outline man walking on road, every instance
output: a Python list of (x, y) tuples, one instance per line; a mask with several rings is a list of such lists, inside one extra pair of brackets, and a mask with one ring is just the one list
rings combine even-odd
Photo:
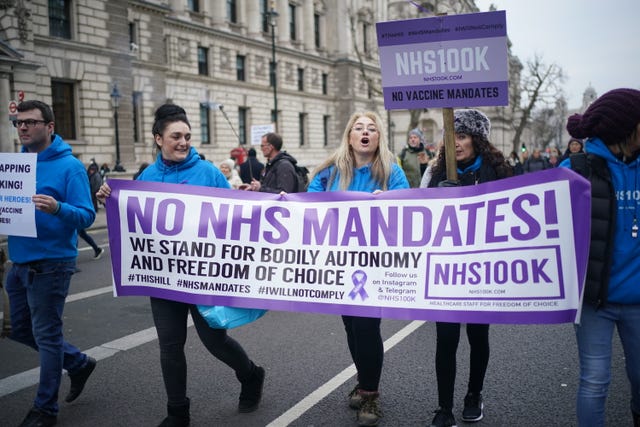
[(95, 216), (86, 172), (82, 163), (72, 155), (71, 147), (58, 135), (54, 133), (54, 116), (51, 108), (41, 101), (32, 100), (19, 103), (17, 119), (13, 123), (17, 129), (24, 153), (37, 153), (36, 182), (36, 194), (31, 197), (35, 207), (35, 219), (38, 237), (8, 236), (9, 257), (13, 263), (6, 280), (6, 288), (10, 301), (10, 311), (12, 330), (10, 338), (35, 349), (40, 354), (40, 378), (37, 394), (33, 405), (20, 427), (53, 426), (57, 423), (58, 403), (58, 394), (63, 368), (68, 371), (71, 382), (70, 390), (64, 401), (71, 402), (79, 396), (96, 364), (95, 360), (64, 340), (62, 325), (62, 315), (71, 277), (75, 270), (77, 254), (77, 230), (87, 228), (94, 222)]

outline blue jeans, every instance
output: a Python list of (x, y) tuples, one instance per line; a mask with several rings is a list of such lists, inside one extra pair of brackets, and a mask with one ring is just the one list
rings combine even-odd
[(608, 303), (605, 307), (597, 310), (586, 303), (583, 307), (580, 325), (575, 326), (580, 362), (580, 380), (577, 397), (577, 413), (579, 426), (605, 426), (605, 404), (611, 377), (611, 364), (613, 332), (616, 326), (621, 340), (625, 356), (627, 375), (631, 385), (631, 410), (636, 413), (640, 413), (640, 305), (625, 305)]
[(53, 415), (58, 414), (58, 390), (61, 382), (62, 368), (72, 373), (82, 367), (87, 362), (87, 356), (63, 339), (62, 316), (71, 277), (75, 270), (75, 261), (44, 261), (25, 264), (14, 264), (7, 275), (6, 289), (10, 299), (11, 320), (12, 330), (10, 338), (35, 349), (40, 354), (40, 380), (36, 397), (34, 403), (34, 407)]

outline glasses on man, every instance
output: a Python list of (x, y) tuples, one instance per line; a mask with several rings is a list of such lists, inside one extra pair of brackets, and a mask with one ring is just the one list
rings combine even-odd
[(363, 132), (366, 129), (368, 133), (375, 133), (378, 131), (376, 127), (372, 126), (365, 127), (363, 126), (355, 126), (351, 128), (353, 129), (352, 130), (359, 133)]
[(13, 120), (12, 122), (14, 126), (14, 127), (19, 128), (23, 126), (21, 125), (26, 125), (27, 128), (34, 128), (37, 124), (44, 123), (42, 124), (48, 123), (48, 122), (44, 120), (40, 120), (29, 119), (25, 120)]

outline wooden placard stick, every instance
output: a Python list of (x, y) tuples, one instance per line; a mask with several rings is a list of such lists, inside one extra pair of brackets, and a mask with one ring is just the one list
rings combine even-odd
[(458, 179), (456, 160), (455, 140), (454, 121), (454, 112), (453, 108), (442, 108), (444, 127), (444, 142), (445, 158), (446, 174), (447, 180), (456, 182)]

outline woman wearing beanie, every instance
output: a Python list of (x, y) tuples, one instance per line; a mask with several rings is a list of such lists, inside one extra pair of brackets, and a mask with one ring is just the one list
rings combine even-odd
[[(586, 154), (579, 163), (574, 155), (561, 165), (578, 171), (591, 181), (592, 202), (591, 241), (580, 323), (575, 327), (580, 365), (580, 379), (577, 397), (577, 414), (579, 426), (605, 426), (605, 406), (611, 374), (612, 341), (614, 329), (617, 327), (624, 351), (627, 375), (631, 386), (631, 408), (634, 426), (640, 427), (640, 234), (640, 197), (640, 91), (632, 89), (614, 89), (595, 100), (582, 115), (576, 114), (568, 118), (567, 130), (574, 138), (587, 138), (585, 145)], [(615, 420), (623, 424), (625, 420)]]
[(561, 162), (569, 158), (573, 154), (584, 153), (584, 144), (582, 140), (578, 138), (571, 138), (564, 153), (560, 161)]
[[(458, 185), (474, 185), (511, 176), (514, 172), (502, 153), (489, 142), (490, 120), (481, 112), (474, 109), (460, 109), (454, 111), (455, 149), (458, 178)], [(456, 354), (460, 336), (460, 323), (436, 322), (437, 341), (436, 356), (436, 370), (438, 389), (439, 407), (431, 424), (432, 427), (450, 427), (456, 425), (453, 409), (454, 388), (456, 373)], [(464, 407), (461, 418), (467, 422), (475, 422), (483, 419), (483, 400), (481, 394), (489, 358), (489, 324), (466, 324), (466, 332), (470, 347), (470, 372), (467, 393), (464, 399)], [(436, 187), (453, 184), (446, 180), (445, 150), (440, 150), (431, 171), (431, 179), (425, 184), (429, 187)]]
[(425, 146), (425, 142), (423, 134), (417, 127), (409, 132), (407, 143), (398, 156), (399, 164), (403, 170), (409, 182), (411, 188), (419, 188), (422, 177), (426, 169), (430, 158)]

